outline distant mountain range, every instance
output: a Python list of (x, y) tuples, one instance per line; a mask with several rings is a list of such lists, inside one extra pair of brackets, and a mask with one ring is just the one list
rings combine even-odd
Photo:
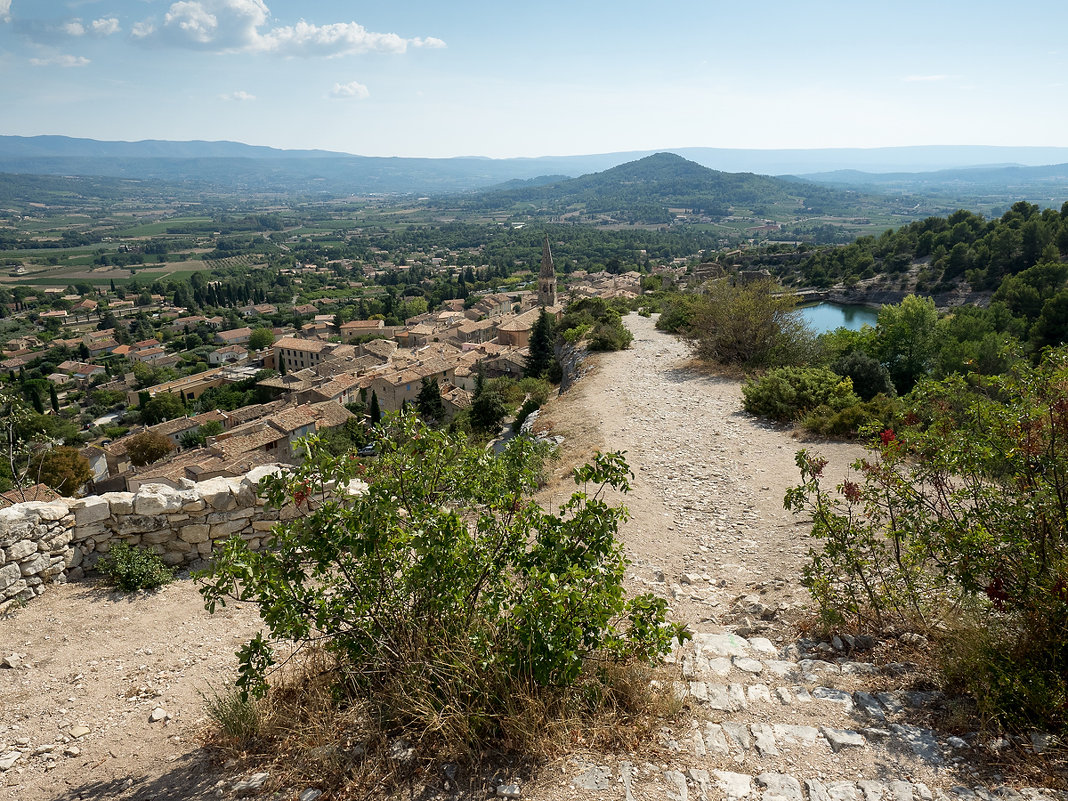
[[(0, 172), (25, 174), (93, 176), (182, 183), (186, 188), (228, 192), (343, 195), (377, 193), (431, 194), (481, 189), (510, 181), (551, 180), (545, 176), (580, 176), (602, 171), (655, 154), (653, 150), (557, 157), (494, 159), (475, 157), (437, 159), (368, 157), (320, 150), (283, 150), (230, 142), (172, 141), (110, 142), (55, 136), (0, 136)], [(879, 181), (862, 175), (825, 174), (842, 169), (880, 174), (973, 168), (989, 169), (993, 166), (1062, 164), (1068, 162), (1068, 148), (1030, 148), (933, 146), (900, 148), (777, 150), (694, 148), (671, 149), (676, 155), (723, 173), (749, 172), (765, 175), (801, 175), (812, 182), (875, 186)]]

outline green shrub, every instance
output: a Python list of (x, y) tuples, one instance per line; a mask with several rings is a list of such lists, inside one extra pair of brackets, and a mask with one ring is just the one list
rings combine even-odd
[(892, 427), (900, 407), (900, 403), (885, 395), (877, 395), (869, 401), (853, 404), (837, 410), (825, 404), (817, 407), (803, 416), (802, 424), (806, 429), (820, 435), (838, 437), (855, 437), (874, 427), (882, 429)]
[[(252, 552), (240, 537), (230, 538), (219, 551), (202, 589), (209, 612), (234, 595), (257, 603), (271, 639), (326, 648), (337, 661), (337, 691), (343, 704), (366, 704), (369, 717), (395, 736), (403, 732), (425, 746), (458, 747), (450, 732), (463, 732), (466, 748), (499, 742), (510, 710), (532, 692), (579, 698), (597, 686), (600, 667), (655, 660), (669, 650), (672, 639), (688, 636), (683, 626), (665, 623), (666, 602), (648, 594), (627, 599), (623, 584), (626, 561), (615, 534), (626, 511), (601, 499), (606, 486), (626, 492), (630, 473), (620, 454), (601, 454), (574, 474), (579, 490), (552, 514), (533, 501), (543, 449), (526, 438), (514, 438), (499, 456), (406, 415), (389, 417), (377, 433), (382, 453), (367, 469), (368, 491), (355, 497), (331, 491), (363, 475), (357, 462), (324, 454), (312, 445), (311, 457), (292, 474), (264, 478), (260, 490), (272, 508), (295, 502), (307, 513), (275, 527), (273, 548)], [(274, 656), (262, 634), (241, 649), (238, 686), (248, 694), (263, 694)]]
[(1019, 362), (1008, 375), (955, 377), (939, 382), (921, 382), (907, 398), (898, 427), (885, 429), (869, 446), (869, 456), (853, 465), (859, 475), (830, 491), (822, 485), (823, 460), (802, 452), (797, 455), (804, 483), (787, 493), (787, 507), (811, 516), (819, 548), (813, 550), (802, 580), (817, 599), (826, 622), (854, 626), (951, 628), (942, 662), (948, 683), (969, 693), (988, 717), (1064, 730), (1068, 721), (1068, 446), (1068, 348), (1050, 351), (1037, 369)]
[(98, 562), (97, 568), (110, 582), (123, 591), (130, 592), (138, 590), (156, 589), (174, 580), (174, 571), (155, 552), (130, 545), (124, 542), (118, 542), (111, 545), (109, 552)]
[(758, 379), (747, 381), (743, 388), (744, 407), (746, 411), (781, 422), (793, 421), (806, 412), (825, 405), (832, 412), (837, 412), (861, 402), (853, 391), (851, 381), (825, 368), (805, 367), (781, 367), (770, 370)]
[(673, 293), (664, 297), (660, 304), (661, 313), (655, 325), (658, 329), (673, 333), (686, 333), (691, 327), (697, 306), (697, 296), (678, 293)]

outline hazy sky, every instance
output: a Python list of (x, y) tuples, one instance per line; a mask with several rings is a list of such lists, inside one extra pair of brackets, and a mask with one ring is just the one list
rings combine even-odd
[(411, 0), (0, 0), (0, 134), (56, 134), (103, 139), (222, 139), (287, 148), (318, 148), (370, 155), (427, 156), (539, 156), (692, 146), (776, 148), (809, 147), (865, 147), (926, 144), (1068, 145), (1068, 41), (1068, 4), (1060, 0), (1015, 6), (1000, 0), (898, 2), (767, 0), (504, 2)]

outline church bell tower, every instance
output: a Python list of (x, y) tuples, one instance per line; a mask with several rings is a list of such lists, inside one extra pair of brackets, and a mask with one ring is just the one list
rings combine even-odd
[(538, 305), (542, 307), (556, 306), (556, 278), (555, 269), (550, 248), (548, 234), (544, 238), (542, 260), (538, 283)]

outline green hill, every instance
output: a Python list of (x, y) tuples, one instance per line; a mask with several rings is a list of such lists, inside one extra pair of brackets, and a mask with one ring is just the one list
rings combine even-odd
[(728, 216), (738, 207), (751, 211), (772, 206), (813, 214), (854, 213), (865, 198), (859, 193), (815, 185), (790, 178), (784, 179), (747, 173), (729, 173), (710, 169), (671, 153), (659, 153), (596, 173), (544, 184), (493, 188), (475, 193), (436, 199), (433, 206), (483, 212), (517, 210), (556, 216), (571, 214), (608, 217), (621, 222), (661, 224), (673, 221), (679, 213), (717, 218)]

